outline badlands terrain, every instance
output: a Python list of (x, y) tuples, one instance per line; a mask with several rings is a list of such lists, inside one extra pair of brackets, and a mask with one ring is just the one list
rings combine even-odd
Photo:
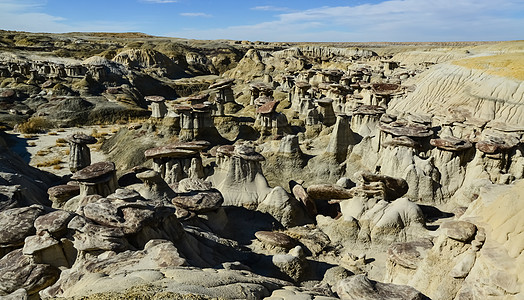
[(0, 299), (458, 299), (524, 299), (524, 42), (408, 43), (275, 43), (224, 40), (204, 41), (156, 37), (138, 33), (113, 34), (101, 33), (38, 34), (0, 30)]

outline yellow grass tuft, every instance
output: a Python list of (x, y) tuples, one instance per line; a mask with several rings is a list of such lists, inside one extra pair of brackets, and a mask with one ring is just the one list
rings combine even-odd
[(68, 143), (66, 139), (64, 138), (58, 138), (55, 143), (57, 144), (55, 145), (59, 147), (63, 147), (67, 146)]
[(36, 165), (38, 167), (47, 167), (54, 166), (58, 165), (62, 163), (62, 160), (59, 158), (54, 158), (47, 161), (41, 162)]

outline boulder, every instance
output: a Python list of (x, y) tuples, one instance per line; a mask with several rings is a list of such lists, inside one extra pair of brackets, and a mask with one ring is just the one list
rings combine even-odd
[(293, 239), (287, 235), (283, 233), (268, 231), (259, 231), (255, 233), (256, 238), (262, 242), (270, 245), (287, 249), (290, 249), (296, 246), (297, 242)]
[(466, 242), (472, 240), (478, 228), (473, 224), (469, 222), (465, 221), (448, 221), (441, 224), (440, 228), (444, 233), (448, 237), (459, 241)]
[(4, 296), (12, 293), (21, 288), (25, 289), (28, 295), (32, 295), (45, 288), (51, 285), (58, 279), (60, 271), (56, 268), (49, 265), (33, 263), (30, 256), (27, 256), (22, 253), (22, 248), (11, 252), (2, 258), (0, 260), (0, 296)]
[(352, 197), (353, 193), (349, 190), (342, 187), (338, 185), (328, 184), (318, 184), (316, 185), (312, 185), (307, 188), (307, 192), (310, 197), (314, 199), (320, 200), (341, 199), (347, 199)]
[(224, 199), (219, 191), (215, 189), (204, 191), (195, 191), (183, 193), (179, 193), (177, 196), (172, 199), (172, 203), (176, 206), (198, 214), (216, 210), (220, 207), (224, 201)]
[(46, 231), (52, 234), (59, 233), (67, 229), (67, 225), (74, 216), (74, 214), (68, 211), (62, 210), (58, 210), (41, 216), (37, 218), (34, 223), (35, 228), (37, 233), (41, 232)]
[(339, 281), (336, 288), (336, 292), (340, 299), (347, 300), (396, 300), (400, 299), (407, 300), (419, 300), (428, 299), (424, 295), (412, 287), (404, 285), (389, 284), (378, 282), (368, 279), (365, 275), (361, 274), (362, 275), (355, 275), (343, 280)]
[(416, 269), (418, 265), (424, 257), (424, 253), (434, 245), (429, 239), (420, 240), (402, 243), (395, 243), (390, 245), (387, 250), (388, 260), (403, 267), (411, 269)]
[(36, 232), (34, 225), (35, 221), (40, 215), (44, 214), (44, 209), (40, 206), (34, 205), (30, 207), (18, 208), (10, 209), (0, 212), (0, 246), (17, 246), (22, 245), (26, 237), (32, 235)]

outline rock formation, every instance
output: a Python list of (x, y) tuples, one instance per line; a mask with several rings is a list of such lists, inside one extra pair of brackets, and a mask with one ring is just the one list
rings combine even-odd
[[(524, 295), (522, 227), (524, 163), (521, 75), (512, 71), (522, 42), (489, 43), (361, 44), (314, 45), (239, 41), (203, 41), (150, 37), (134, 33), (108, 35), (91, 33), (50, 35), (0, 31), (3, 52), (0, 58), (0, 299), (214, 298), (237, 299), (519, 299)], [(508, 68), (491, 68), (491, 59), (503, 59)], [(92, 130), (92, 136), (77, 133), (77, 126)], [(69, 155), (69, 173), (60, 158)]]

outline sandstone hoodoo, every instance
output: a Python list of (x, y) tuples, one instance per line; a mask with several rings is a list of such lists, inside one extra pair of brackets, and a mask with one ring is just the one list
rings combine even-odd
[(73, 173), (86, 167), (91, 164), (91, 155), (89, 147), (86, 145), (93, 144), (97, 142), (96, 138), (81, 133), (79, 134), (74, 134), (68, 137), (68, 141), (70, 146), (69, 163), (69, 168)]
[(315, 299), (521, 299), (524, 293), (522, 221), (524, 217), (524, 114), (521, 63), (522, 42), (330, 43), (262, 42), (220, 40), (206, 41), (149, 36), (137, 33), (76, 33), (52, 34), (0, 31), (0, 270), (0, 299), (17, 299)]
[(154, 118), (163, 118), (167, 113), (167, 107), (165, 103), (165, 98), (162, 96), (147, 96), (146, 95), (145, 100), (151, 103), (151, 111), (152, 109), (151, 117)]
[(91, 195), (95, 195), (106, 196), (113, 193), (117, 187), (117, 182), (115, 164), (112, 162), (99, 162), (88, 166), (73, 174), (74, 175), (70, 178), (78, 182), (80, 189), (80, 197), (85, 197)]

